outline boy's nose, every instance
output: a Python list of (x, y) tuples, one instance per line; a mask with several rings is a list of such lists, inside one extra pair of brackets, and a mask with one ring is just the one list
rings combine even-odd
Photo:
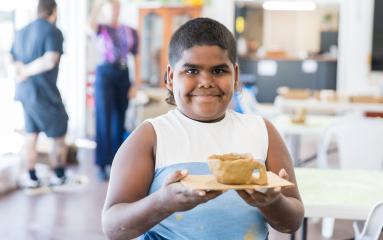
[(200, 75), (199, 82), (199, 86), (202, 87), (210, 87), (214, 85), (214, 76), (213, 78), (212, 74), (208, 73), (204, 73)]

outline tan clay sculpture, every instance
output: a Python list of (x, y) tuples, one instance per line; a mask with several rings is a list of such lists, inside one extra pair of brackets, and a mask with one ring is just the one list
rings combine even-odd
[[(210, 170), (213, 174), (219, 183), (228, 184), (233, 184), (237, 185), (242, 184), (254, 184), (263, 185), (267, 184), (267, 177), (265, 165), (257, 161), (253, 158), (251, 154), (242, 154), (228, 153), (230, 154), (216, 155), (212, 155), (208, 157), (208, 165)], [(255, 169), (259, 169), (259, 177), (255, 178), (252, 174)]]
[(307, 109), (305, 108), (299, 108), (298, 110), (297, 108), (295, 115), (291, 117), (291, 122), (295, 124), (305, 124), (307, 115)]

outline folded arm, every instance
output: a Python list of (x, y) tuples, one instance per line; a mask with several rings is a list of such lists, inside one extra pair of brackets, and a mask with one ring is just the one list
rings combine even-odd
[(57, 65), (59, 64), (60, 60), (61, 54), (57, 52), (46, 52), (44, 55), (27, 64), (23, 64), (23, 63), (17, 61), (15, 62), (14, 63), (16, 70), (16, 77), (18, 81), (24, 81), (29, 77), (46, 72), (52, 69)]

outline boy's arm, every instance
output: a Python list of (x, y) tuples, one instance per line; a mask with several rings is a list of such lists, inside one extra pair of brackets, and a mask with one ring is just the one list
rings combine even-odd
[(265, 123), (268, 131), (269, 145), (268, 154), (266, 162), (266, 166), (268, 170), (278, 174), (281, 169), (285, 169), (289, 177), (289, 180), (296, 185), (293, 187), (281, 189), (281, 194), (274, 202), (267, 206), (259, 208), (271, 226), (281, 232), (286, 232), (291, 233), (296, 231), (300, 226), (304, 216), (304, 208), (300, 197), (292, 163), (289, 153), (281, 137), (273, 125), (269, 121), (265, 120)]
[(266, 163), (267, 170), (277, 173), (280, 177), (284, 178), (294, 183), (295, 187), (285, 188), (277, 188), (269, 189), (265, 192), (260, 192), (252, 190), (247, 190), (237, 191), (240, 196), (250, 205), (258, 208), (272, 227), (281, 232), (290, 233), (295, 232), (301, 224), (304, 214), (304, 209), (300, 197), (295, 177), (291, 159), (281, 137), (271, 123), (266, 120), (265, 121), (268, 133), (269, 145)]
[(114, 159), (111, 177), (109, 183), (109, 187), (102, 218), (104, 232), (109, 238), (114, 239), (124, 238), (128, 239), (136, 237), (152, 227), (170, 214), (162, 209), (158, 205), (157, 194), (152, 194), (147, 196), (153, 177), (154, 169), (154, 149), (156, 137), (153, 127), (148, 123), (144, 123), (125, 141), (118, 151)]
[(178, 182), (188, 174), (184, 171), (177, 171), (170, 176), (160, 189), (148, 196), (149, 189), (152, 182), (154, 173), (156, 137), (155, 131), (150, 123), (145, 123), (133, 132), (120, 148), (114, 158), (108, 192), (102, 216), (103, 230), (109, 239), (131, 239), (139, 236), (146, 232), (165, 218), (177, 211), (185, 211), (219, 196), (221, 192), (212, 191), (208, 192), (188, 189)]

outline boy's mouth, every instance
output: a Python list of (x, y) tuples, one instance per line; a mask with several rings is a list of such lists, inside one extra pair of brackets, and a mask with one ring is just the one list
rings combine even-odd
[(195, 97), (220, 97), (224, 95), (223, 92), (217, 89), (207, 89), (201, 90), (203, 89), (197, 89), (199, 90), (195, 90), (189, 94), (190, 96)]

